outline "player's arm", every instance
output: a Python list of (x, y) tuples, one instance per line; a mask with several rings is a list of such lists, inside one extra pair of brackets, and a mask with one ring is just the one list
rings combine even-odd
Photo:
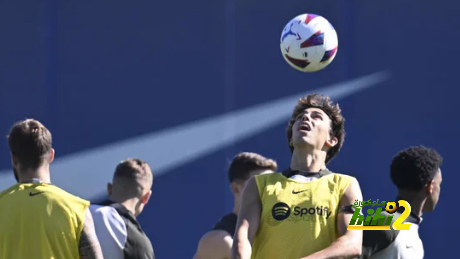
[[(328, 259), (357, 258), (360, 256), (362, 249), (362, 230), (347, 230), (352, 216), (352, 212), (340, 211), (337, 217), (337, 229), (339, 238), (328, 247), (325, 249), (301, 259)], [(355, 200), (362, 200), (362, 193), (358, 182), (355, 178), (345, 192), (339, 204), (340, 208), (344, 208), (353, 204)]]
[(238, 217), (237, 225), (232, 248), (232, 259), (250, 259), (252, 251), (252, 242), (255, 235), (259, 227), (261, 212), (261, 203), (257, 186), (254, 176), (248, 180), (248, 181), (244, 190), (242, 198), (242, 202)]
[(199, 242), (197, 251), (193, 259), (229, 259), (230, 257), (233, 240), (231, 236), (225, 231), (218, 230), (214, 230), (207, 233), (203, 236)]
[(83, 226), (83, 228), (80, 239), (79, 246), (80, 259), (103, 259), (103, 255), (102, 253), (100, 244), (95, 231), (94, 223), (92, 215), (89, 207), (86, 211)]

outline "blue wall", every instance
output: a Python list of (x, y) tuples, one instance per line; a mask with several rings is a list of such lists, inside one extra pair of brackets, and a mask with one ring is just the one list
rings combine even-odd
[[(354, 175), (359, 179), (365, 198), (393, 200), (396, 192), (389, 179), (389, 162), (396, 152), (410, 145), (423, 144), (437, 149), (444, 157), (442, 192), (440, 202), (435, 212), (425, 215), (420, 231), (425, 245), (426, 258), (443, 258), (454, 252), (454, 234), (460, 230), (448, 217), (460, 211), (454, 204), (458, 194), (455, 189), (460, 177), (455, 174), (453, 163), (459, 142), (457, 70), (459, 36), (454, 25), (460, 23), (456, 10), (460, 4), (452, 2), (442, 4), (427, 0), (345, 1), (248, 0), (196, 1), (173, 0), (165, 1), (34, 1), (0, 1), (0, 134), (6, 135), (12, 123), (26, 117), (39, 119), (52, 130), (57, 159), (119, 141), (265, 103), (333, 84), (381, 71), (389, 71), (391, 76), (382, 83), (339, 100), (347, 121), (347, 137), (342, 151), (329, 167), (334, 171)], [(220, 148), (157, 176), (154, 183), (152, 200), (140, 218), (141, 224), (151, 238), (158, 258), (191, 258), (201, 235), (222, 215), (231, 209), (233, 202), (226, 180), (226, 168), (230, 159), (239, 151), (253, 151), (276, 159), (282, 169), (289, 165), (289, 154), (284, 135), (287, 120)], [(289, 67), (280, 55), (279, 38), (284, 25), (294, 16), (307, 12), (323, 15), (335, 26), (339, 39), (339, 51), (333, 63), (325, 70), (312, 74), (303, 74)], [(8, 148), (5, 141), (0, 147), (0, 169), (10, 169)], [(84, 197), (86, 192), (83, 179), (69, 178), (78, 188), (77, 194)], [(172, 141), (169, 145), (151, 147), (157, 151), (186, 144)], [(99, 161), (114, 166), (118, 160)], [(3, 180), (6, 185), (12, 183), (12, 176)], [(52, 172), (62, 176), (67, 172)]]

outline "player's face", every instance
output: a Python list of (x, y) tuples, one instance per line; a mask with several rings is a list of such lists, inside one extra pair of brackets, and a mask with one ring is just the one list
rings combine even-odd
[(321, 149), (326, 148), (328, 149), (334, 146), (337, 141), (335, 138), (330, 136), (331, 128), (331, 121), (329, 117), (325, 113), (325, 112), (318, 108), (308, 108), (297, 116), (292, 128), (292, 143), (295, 148), (300, 148), (308, 146), (312, 147), (315, 149)]
[(430, 212), (434, 210), (439, 200), (440, 192), (441, 188), (442, 178), (441, 170), (439, 168), (438, 170), (433, 179), (433, 180), (428, 187), (431, 192), (427, 198), (427, 199), (424, 206), (423, 211), (428, 212)]

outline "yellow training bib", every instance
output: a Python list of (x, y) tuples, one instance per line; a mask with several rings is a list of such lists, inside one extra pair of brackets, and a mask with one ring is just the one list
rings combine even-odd
[(303, 182), (288, 178), (281, 173), (259, 175), (255, 177), (262, 205), (262, 210), (259, 228), (253, 242), (252, 259), (266, 259), (271, 258), (298, 259), (324, 249), (337, 239), (336, 220), (340, 200), (349, 185), (354, 178), (346, 175), (331, 173), (320, 178), (309, 182)]
[(79, 259), (79, 242), (86, 210), (89, 206), (89, 202), (72, 195), (51, 184), (31, 183), (29, 184), (17, 184), (0, 193), (0, 259)]

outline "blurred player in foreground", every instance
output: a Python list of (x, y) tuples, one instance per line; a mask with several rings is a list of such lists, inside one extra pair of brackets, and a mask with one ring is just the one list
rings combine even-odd
[[(389, 258), (396, 259), (420, 259), (424, 257), (424, 253), (423, 244), (418, 234), (419, 226), (422, 220), (421, 216), (423, 212), (430, 212), (434, 210), (438, 201), (441, 187), (442, 177), (440, 168), (442, 163), (442, 157), (433, 149), (427, 148), (423, 146), (414, 146), (400, 151), (393, 159), (391, 165), (391, 179), (398, 189), (398, 193), (395, 201), (404, 200), (410, 204), (411, 208), (411, 212), (408, 218), (407, 217), (403, 224), (411, 224), (410, 229), (401, 231), (397, 230), (382, 230), (364, 231), (363, 240), (362, 258), (383, 259)], [(398, 218), (405, 209), (401, 205), (394, 215), (392, 224)], [(388, 216), (388, 213), (383, 212), (382, 215)]]
[(288, 259), (339, 258), (353, 258), (360, 255), (362, 246), (362, 230), (346, 231), (353, 213), (353, 204), (356, 199), (363, 200), (358, 182), (354, 177), (330, 172), (325, 165), (338, 154), (345, 138), (344, 121), (339, 106), (331, 101), (329, 97), (316, 94), (312, 94), (299, 100), (287, 128), (288, 143), (292, 153), (290, 168), (281, 173), (256, 176), (248, 181), (244, 193), (233, 245), (232, 257), (240, 259), (255, 259), (278, 258)]
[(112, 183), (107, 185), (109, 200), (100, 205), (91, 205), (90, 209), (93, 215), (96, 228), (96, 232), (105, 258), (116, 259), (127, 259), (132, 258), (155, 259), (153, 248), (149, 239), (142, 229), (136, 218), (143, 210), (150, 198), (153, 179), (151, 168), (147, 163), (139, 159), (133, 158), (129, 158), (118, 164), (115, 170)]
[(248, 179), (256, 175), (275, 172), (277, 169), (277, 165), (275, 161), (255, 153), (243, 152), (236, 155), (233, 159), (228, 170), (228, 177), (231, 190), (234, 196), (234, 206), (232, 212), (222, 217), (219, 222), (216, 223), (213, 229), (206, 233), (199, 242), (197, 251), (193, 259), (226, 259), (230, 258), (231, 251), (237, 220), (237, 215), (240, 208), (242, 192)]
[(0, 193), (0, 244), (0, 259), (48, 259), (57, 258), (76, 259), (103, 258), (100, 246), (95, 234), (93, 221), (89, 208), (89, 202), (67, 193), (50, 182), (50, 172), (49, 167), (54, 158), (55, 151), (52, 147), (52, 137), (48, 129), (39, 122), (32, 119), (28, 119), (15, 124), (10, 131), (8, 141), (11, 153), (13, 167), (19, 183)]

